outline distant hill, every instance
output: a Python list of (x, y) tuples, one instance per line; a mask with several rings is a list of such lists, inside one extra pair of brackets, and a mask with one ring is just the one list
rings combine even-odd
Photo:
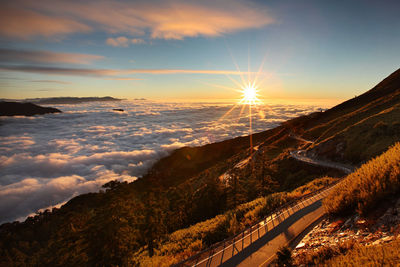
[(50, 113), (60, 113), (63, 112), (55, 108), (47, 107), (42, 107), (32, 103), (7, 102), (3, 101), (4, 102), (0, 102), (0, 116), (27, 116), (40, 115)]
[(38, 104), (76, 104), (88, 102), (99, 102), (116, 101), (120, 101), (123, 99), (119, 99), (108, 96), (104, 97), (60, 97), (46, 98), (42, 98), (26, 99), (26, 101), (32, 102)]
[[(178, 149), (158, 162), (141, 178), (129, 184), (113, 181), (104, 185), (104, 191), (77, 196), (58, 209), (41, 213), (21, 223), (8, 223), (0, 226), (0, 265), (9, 266), (17, 265), (98, 266), (162, 266), (186, 257), (226, 237), (229, 231), (234, 231), (235, 223), (249, 215), (244, 211), (235, 215), (231, 220), (214, 227), (213, 233), (204, 228), (201, 234), (193, 233), (196, 237), (196, 243), (185, 243), (188, 253), (176, 256), (173, 252), (182, 249), (171, 240), (170, 246), (162, 248), (171, 233), (220, 215), (258, 198), (283, 194), (324, 176), (341, 177), (345, 174), (335, 169), (318, 167), (298, 161), (289, 155), (291, 151), (302, 149), (311, 157), (329, 159), (358, 166), (384, 151), (400, 139), (400, 69), (391, 75), (366, 93), (327, 110), (296, 118), (283, 123), (278, 127), (253, 135), (254, 151), (249, 148), (249, 137), (240, 137), (199, 147), (186, 147)], [(270, 210), (262, 210), (266, 215)], [(185, 238), (181, 232), (178, 237)]]

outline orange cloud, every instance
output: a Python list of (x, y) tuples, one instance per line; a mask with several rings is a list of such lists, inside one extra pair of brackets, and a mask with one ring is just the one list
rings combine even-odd
[[(184, 1), (176, 0), (154, 1), (112, 1), (104, 0), (90, 1), (44, 0), (39, 1), (21, 0), (14, 0), (12, 5), (16, 8), (13, 15), (9, 15), (1, 19), (2, 25), (13, 24), (18, 25), (8, 29), (3, 25), (0, 34), (13, 37), (27, 38), (37, 35), (47, 36), (67, 34), (75, 32), (86, 32), (92, 29), (101, 30), (113, 34), (122, 34), (132, 36), (141, 36), (147, 34), (152, 38), (175, 39), (183, 39), (187, 37), (206, 36), (217, 36), (246, 29), (259, 28), (274, 22), (273, 18), (264, 6), (250, 1), (238, 0), (227, 0), (213, 1), (209, 0), (197, 1)], [(116, 46), (125, 46), (136, 41), (128, 40), (124, 41), (111, 38), (106, 43)], [(22, 13), (29, 14), (26, 18), (22, 17)]]
[(35, 73), (40, 74), (59, 75), (82, 76), (114, 76), (120, 73), (118, 70), (96, 69), (71, 68), (46, 67), (40, 66), (26, 66), (4, 65), (0, 65), (0, 71), (13, 71), (18, 72)]
[(144, 79), (136, 78), (130, 78), (120, 77), (117, 77), (113, 78), (106, 78), (106, 80), (110, 80), (125, 81), (133, 81), (138, 80), (142, 80)]
[(145, 40), (138, 38), (128, 39), (127, 37), (121, 36), (122, 37), (113, 38), (109, 38), (106, 40), (106, 44), (116, 47), (127, 47), (131, 44), (142, 44), (146, 43)]
[(225, 75), (236, 75), (247, 74), (250, 72), (244, 72), (229, 70), (197, 70), (189, 69), (191, 70), (185, 69), (129, 69), (131, 70), (126, 70), (120, 71), (127, 74), (139, 73), (146, 74), (206, 74)]
[(37, 12), (25, 9), (22, 7), (12, 7), (1, 5), (0, 12), (0, 35), (20, 39), (28, 39), (35, 36), (50, 37), (55, 37), (78, 32), (90, 32), (91, 27), (83, 23), (67, 18), (45, 15)]
[(87, 54), (71, 53), (62, 53), (49, 51), (27, 50), (3, 49), (0, 48), (0, 62), (15, 63), (56, 63), (79, 64), (89, 64), (95, 60), (99, 60), (104, 58), (103, 56)]
[(123, 36), (115, 38), (108, 38), (105, 43), (111, 46), (118, 47), (128, 47), (129, 45), (129, 39)]
[(70, 82), (55, 80), (31, 80), (26, 82), (43, 83), (49, 83), (64, 84), (73, 84)]
[(144, 44), (147, 42), (145, 40), (138, 38), (133, 38), (132, 40), (131, 38), (131, 43), (134, 44)]

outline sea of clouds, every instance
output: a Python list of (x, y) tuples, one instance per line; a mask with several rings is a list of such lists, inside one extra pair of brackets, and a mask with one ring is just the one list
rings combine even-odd
[[(59, 205), (80, 194), (99, 190), (103, 184), (111, 180), (132, 181), (143, 175), (154, 162), (174, 149), (184, 146), (197, 146), (249, 134), (249, 111), (238, 106), (226, 115), (232, 108), (233, 104), (215, 103), (166, 103), (146, 101), (122, 101), (120, 102), (98, 102), (74, 105), (51, 105), (60, 109), (64, 113), (30, 117), (0, 117), (0, 223), (23, 219), (41, 209)], [(277, 105), (264, 105), (252, 110), (252, 132), (260, 132), (277, 126), (284, 120), (318, 110), (317, 106)], [(124, 112), (113, 111), (114, 108), (124, 109)]]

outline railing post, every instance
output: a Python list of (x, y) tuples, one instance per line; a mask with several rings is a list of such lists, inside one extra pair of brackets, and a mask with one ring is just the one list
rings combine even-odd
[(208, 259), (206, 263), (206, 267), (211, 266), (212, 258), (213, 250), (215, 249), (210, 249), (210, 254)]
[(244, 248), (244, 229), (242, 232), (242, 251)]
[(220, 266), (223, 262), (223, 260), (225, 248), (225, 240), (224, 240), (222, 253), (221, 257)]
[(271, 219), (272, 227), (274, 227), (273, 218), (273, 212), (271, 215)]
[(250, 228), (250, 244), (252, 244), (252, 225)]
[(242, 251), (244, 248), (244, 229), (242, 232)]

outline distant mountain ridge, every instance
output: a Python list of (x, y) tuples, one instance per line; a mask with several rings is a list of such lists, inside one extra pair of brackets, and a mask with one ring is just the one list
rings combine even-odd
[(88, 102), (101, 102), (116, 101), (120, 101), (124, 99), (121, 99), (115, 98), (108, 96), (104, 97), (59, 97), (45, 98), (41, 98), (25, 99), (25, 102), (26, 101), (38, 104), (76, 104)]
[(59, 113), (63, 112), (58, 109), (49, 107), (42, 107), (32, 103), (25, 103), (11, 102), (1, 101), (0, 104), (0, 116), (26, 116), (41, 115), (49, 113)]

